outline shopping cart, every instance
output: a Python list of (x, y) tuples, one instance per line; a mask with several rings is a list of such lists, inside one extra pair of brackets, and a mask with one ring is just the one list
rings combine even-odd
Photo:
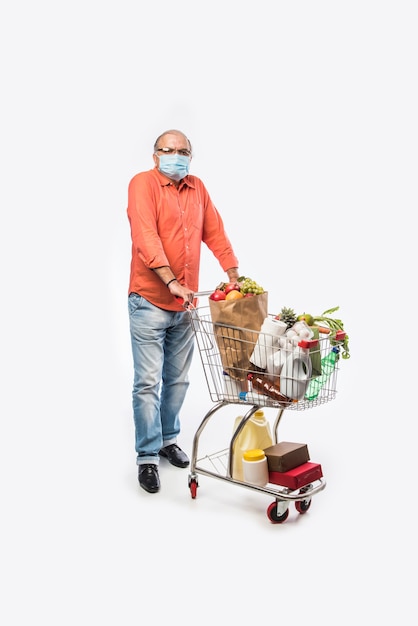
[[(311, 506), (312, 497), (323, 490), (326, 485), (320, 464), (307, 463), (306, 469), (297, 479), (289, 478), (288, 473), (269, 472), (269, 482), (264, 487), (233, 478), (234, 444), (248, 421), (261, 407), (268, 407), (278, 410), (272, 425), (273, 442), (278, 443), (278, 428), (284, 411), (301, 411), (321, 405), (335, 399), (338, 373), (338, 357), (332, 372), (316, 394), (308, 394), (309, 386), (314, 377), (309, 369), (298, 365), (296, 373), (288, 371), (283, 382), (283, 367), (279, 373), (266, 376), (264, 371), (249, 361), (249, 368), (236, 369), (234, 363), (228, 361), (223, 349), (225, 342), (234, 354), (242, 352), (251, 357), (255, 352), (265, 360), (277, 351), (277, 337), (259, 332), (248, 339), (248, 328), (213, 323), (208, 305), (188, 308), (211, 400), (215, 403), (205, 415), (194, 435), (188, 483), (192, 499), (196, 499), (198, 484), (198, 475), (214, 478), (255, 491), (273, 496), (275, 500), (267, 507), (267, 516), (272, 523), (281, 523), (288, 519), (290, 502), (294, 502), (297, 512), (304, 515)], [(232, 404), (246, 406), (247, 410), (233, 432), (228, 445), (216, 452), (200, 456), (199, 446), (201, 437), (210, 420), (226, 406)], [(338, 344), (344, 340), (345, 333), (341, 332), (331, 340), (329, 335), (321, 334), (317, 340), (304, 342), (301, 350), (306, 354), (315, 349), (320, 359), (334, 350), (338, 354)], [(198, 292), (197, 297), (209, 296), (211, 292)], [(255, 380), (260, 384), (255, 389)]]

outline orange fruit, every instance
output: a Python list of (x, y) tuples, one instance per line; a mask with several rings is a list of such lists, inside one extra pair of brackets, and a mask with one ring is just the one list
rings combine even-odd
[(233, 289), (226, 295), (225, 300), (235, 300), (243, 298), (244, 296), (240, 291)]

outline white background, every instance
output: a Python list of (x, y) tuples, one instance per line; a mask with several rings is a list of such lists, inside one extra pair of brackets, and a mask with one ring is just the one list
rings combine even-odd
[[(413, 355), (416, 332), (414, 217), (417, 205), (417, 20), (415, 2), (397, 1), (191, 2), (92, 1), (18, 1), (2, 6), (0, 24), (1, 68), (1, 368), (1, 430), (0, 434), (2, 623), (12, 626), (35, 621), (47, 625), (223, 622), (244, 623), (344, 624), (387, 621), (411, 623), (416, 542), (412, 527), (416, 505), (413, 489), (415, 387)], [(351, 360), (341, 363), (337, 400), (307, 412), (292, 412), (283, 419), (282, 440), (308, 442), (312, 461), (321, 462), (328, 484), (304, 517), (292, 512), (284, 525), (272, 525), (265, 516), (270, 497), (202, 476), (196, 500), (191, 500), (186, 471), (161, 464), (162, 492), (151, 496), (139, 488), (136, 473), (131, 406), (132, 369), (127, 313), (130, 243), (126, 210), (128, 181), (136, 172), (151, 168), (154, 138), (170, 127), (186, 132), (195, 148), (191, 171), (202, 178), (221, 212), (240, 261), (240, 271), (268, 289), (271, 312), (287, 306), (317, 314), (336, 305), (350, 337)], [(197, 353), (182, 419), (181, 446), (190, 454), (195, 430), (211, 404)], [(200, 289), (209, 290), (225, 277), (212, 257), (204, 252)], [(231, 434), (227, 416), (213, 435), (213, 441)]]

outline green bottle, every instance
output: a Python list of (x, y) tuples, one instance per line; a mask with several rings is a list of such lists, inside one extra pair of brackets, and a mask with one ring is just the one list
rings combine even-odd
[(321, 375), (318, 376), (310, 380), (305, 396), (306, 400), (313, 400), (317, 398), (322, 388), (335, 369), (339, 356), (339, 348), (334, 346), (329, 353), (321, 359)]

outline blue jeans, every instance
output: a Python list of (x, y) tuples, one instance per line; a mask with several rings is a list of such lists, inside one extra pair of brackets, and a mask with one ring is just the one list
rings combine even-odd
[(174, 312), (161, 309), (153, 305), (137, 294), (130, 294), (128, 300), (129, 319), (134, 369), (133, 397), (133, 412), (135, 428), (135, 447), (138, 465), (149, 463), (159, 464), (159, 452), (161, 448), (176, 442), (180, 429), (180, 413), (189, 385), (188, 373), (191, 365), (194, 348), (194, 334), (188, 311)]

